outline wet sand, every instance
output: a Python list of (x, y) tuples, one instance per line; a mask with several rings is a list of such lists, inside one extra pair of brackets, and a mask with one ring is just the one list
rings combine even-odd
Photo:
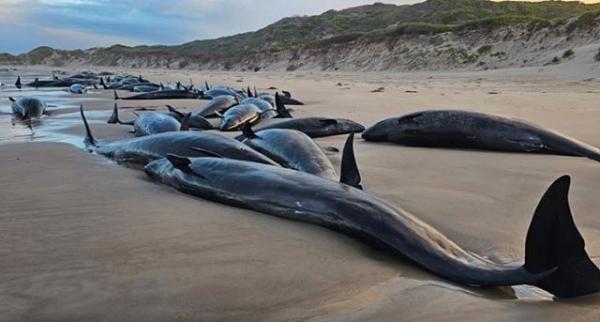
[[(156, 321), (304, 320), (327, 321), (432, 321), (467, 320), (594, 321), (600, 318), (600, 295), (559, 302), (532, 288), (516, 287), (522, 299), (515, 299), (507, 289), (476, 289), (449, 283), (390, 254), (343, 235), (322, 228), (200, 200), (151, 182), (142, 171), (122, 167), (97, 155), (86, 153), (81, 146), (82, 127), (76, 109), (82, 98), (64, 93), (58, 96), (59, 110), (32, 132), (21, 124), (10, 125), (10, 118), (1, 118), (0, 143), (0, 243), (0, 314), (3, 320), (54, 321), (124, 321), (133, 320)], [(600, 264), (600, 198), (600, 164), (584, 158), (401, 147), (357, 141), (355, 150), (365, 189), (417, 215), (467, 249), (500, 262), (522, 261), (525, 237), (535, 206), (550, 183), (563, 173), (573, 175), (570, 200), (576, 222), (586, 241), (586, 249), (596, 264)], [(342, 116), (369, 125), (383, 118), (426, 108), (460, 108), (519, 117), (559, 131), (598, 147), (600, 84), (589, 75), (538, 69), (526, 71), (493, 71), (486, 73), (462, 73), (424, 74), (222, 73), (167, 71), (142, 71), (150, 80), (188, 80), (265, 88), (273, 86), (291, 91), (308, 105), (295, 107), (294, 116)], [(95, 136), (106, 141), (128, 136), (128, 128), (104, 124), (113, 105), (112, 92), (100, 92), (84, 97)], [(163, 106), (164, 101), (118, 102), (124, 106)], [(343, 146), (344, 136), (318, 139), (322, 145)], [(198, 107), (202, 102), (181, 100), (173, 105)], [(6, 111), (9, 102), (2, 97), (0, 110)], [(122, 119), (134, 117), (124, 108)], [(370, 93), (383, 85), (384, 93)], [(331, 157), (339, 168), (339, 154)]]

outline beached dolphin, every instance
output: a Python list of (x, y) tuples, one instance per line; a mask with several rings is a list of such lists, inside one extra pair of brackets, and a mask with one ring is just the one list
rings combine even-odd
[[(281, 121), (264, 126), (259, 127), (254, 129), (255, 132), (259, 132), (263, 130), (279, 128), (282, 129), (294, 129), (303, 132), (312, 138), (316, 138), (343, 134), (363, 132), (365, 128), (361, 125), (353, 121), (345, 119), (322, 118), (318, 117), (313, 117), (309, 118), (305, 118), (289, 119)], [(235, 138), (241, 141), (245, 136), (241, 135)]]
[(192, 92), (185, 90), (161, 90), (145, 93), (138, 94), (133, 96), (125, 97), (119, 97), (115, 88), (114, 93), (114, 100), (139, 100), (162, 99), (196, 99), (201, 96), (201, 93)]
[(226, 87), (215, 87), (203, 92), (202, 98), (207, 99), (212, 99), (220, 96), (227, 95), (237, 97), (240, 101), (244, 98), (246, 98), (246, 94), (244, 91), (240, 91), (232, 88)]
[(228, 137), (216, 133), (201, 131), (167, 132), (153, 135), (121, 140), (105, 144), (101, 144), (92, 136), (90, 128), (81, 105), (80, 111), (86, 132), (85, 144), (88, 149), (121, 163), (144, 165), (153, 160), (164, 157), (169, 153), (193, 157), (205, 155), (207, 151), (229, 158), (268, 164), (277, 166), (277, 163), (242, 143)]
[(133, 86), (132, 89), (133, 92), (144, 93), (152, 92), (155, 91), (160, 90), (160, 85), (144, 83), (145, 84), (138, 84)]
[(537, 153), (586, 157), (600, 162), (600, 151), (596, 148), (555, 132), (524, 121), (500, 116), (459, 110), (429, 110), (387, 119), (379, 122), (364, 132), (362, 136), (365, 140), (390, 142), (410, 146), (492, 150), (499, 151)]
[[(290, 105), (304, 105), (304, 103), (290, 97), (284, 96), (286, 95), (281, 95), (280, 99), (283, 104)], [(269, 102), (273, 105), (275, 106), (275, 95), (269, 94), (259, 94), (258, 98), (260, 98)]]
[(69, 87), (69, 92), (76, 94), (83, 94), (87, 93), (88, 90), (86, 86), (83, 85), (78, 83), (79, 84), (74, 84)]
[(244, 134), (246, 138), (243, 142), (255, 150), (265, 155), (285, 167), (296, 170), (316, 175), (320, 177), (335, 181), (339, 178), (331, 162), (318, 144), (305, 134), (297, 130), (283, 129), (275, 129), (265, 130), (258, 133), (253, 132), (250, 124), (245, 124), (242, 128)]
[(220, 129), (223, 131), (229, 131), (237, 129), (241, 126), (246, 123), (253, 123), (259, 120), (260, 116), (262, 112), (259, 108), (252, 104), (241, 104), (233, 107), (229, 109), (224, 113)]
[(45, 102), (40, 99), (33, 97), (26, 97), (20, 97), (16, 99), (9, 97), (9, 99), (12, 103), (12, 111), (19, 116), (24, 119), (40, 118), (44, 114), (46, 113), (47, 106)]
[(133, 131), (134, 135), (139, 137), (144, 136), (167, 132), (182, 131), (187, 131), (189, 128), (189, 118), (191, 114), (189, 114), (180, 121), (169, 115), (155, 112), (147, 113), (143, 113), (137, 116), (137, 117), (134, 121), (124, 122), (119, 119), (117, 104), (114, 104), (113, 112), (107, 123), (112, 124), (131, 125), (134, 129)]
[(590, 259), (584, 248), (584, 242), (573, 221), (568, 201), (570, 179), (567, 175), (555, 181), (543, 196), (535, 212), (526, 239), (524, 263), (499, 264), (464, 249), (437, 230), (406, 210), (396, 207), (366, 192), (347, 185), (302, 172), (255, 163), (213, 157), (187, 158), (170, 154), (165, 158), (153, 161), (145, 167), (146, 173), (154, 179), (186, 193), (217, 202), (253, 210), (271, 215), (319, 225), (354, 236), (391, 250), (426, 270), (454, 282), (470, 286), (490, 287), (526, 284), (537, 286), (560, 298), (569, 298), (582, 296), (600, 291), (600, 271)]
[(93, 79), (80, 79), (72, 78), (58, 79), (39, 81), (41, 80), (37, 79), (27, 85), (38, 88), (49, 87), (69, 87), (75, 84), (79, 84), (87, 86), (95, 86), (98, 82)]
[(231, 107), (238, 104), (239, 102), (235, 96), (227, 95), (222, 95), (212, 99), (203, 106), (196, 114), (205, 117), (210, 117), (217, 116), (217, 114), (224, 112)]
[(241, 101), (240, 104), (253, 104), (258, 107), (261, 111), (261, 119), (282, 118), (290, 118), (292, 117), (282, 101), (281, 101), (279, 93), (276, 93), (275, 98), (275, 105), (272, 105), (267, 101), (261, 98), (251, 97), (246, 98)]
[(192, 128), (206, 130), (213, 129), (213, 125), (205, 118), (197, 114), (187, 113), (185, 114), (177, 110), (173, 106), (166, 104), (169, 111), (166, 115), (168, 115), (176, 119), (180, 122), (187, 117), (188, 119), (189, 127)]

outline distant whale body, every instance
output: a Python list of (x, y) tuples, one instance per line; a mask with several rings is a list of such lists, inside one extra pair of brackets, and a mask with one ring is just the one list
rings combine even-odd
[(410, 146), (434, 147), (489, 150), (516, 152), (537, 153), (586, 157), (600, 162), (600, 150), (594, 147), (553, 131), (523, 121), (495, 115), (459, 110), (428, 110), (388, 119), (379, 122), (365, 131), (361, 136), (368, 141), (375, 141), (390, 142)]

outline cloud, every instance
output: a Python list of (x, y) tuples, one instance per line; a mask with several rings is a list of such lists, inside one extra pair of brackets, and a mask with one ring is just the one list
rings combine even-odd
[[(287, 16), (319, 14), (330, 9), (340, 9), (370, 3), (375, 0), (188, 0), (48, 0), (0, 0), (0, 38), (3, 42), (1, 51), (20, 53), (41, 45), (69, 49), (111, 45), (117, 43), (128, 45), (151, 44), (179, 44), (198, 39), (206, 39), (256, 30)], [(419, 0), (389, 0), (384, 2), (400, 4), (415, 3)]]

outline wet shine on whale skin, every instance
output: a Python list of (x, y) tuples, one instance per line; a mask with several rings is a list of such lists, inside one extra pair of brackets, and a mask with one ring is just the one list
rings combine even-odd
[(572, 156), (581, 156), (600, 161), (600, 151), (596, 148), (560, 134), (523, 121), (500, 116), (467, 111), (453, 110), (432, 110), (413, 113), (400, 117), (390, 118), (379, 122), (363, 132), (362, 136), (365, 140), (374, 141), (390, 142), (410, 146), (436, 147), (491, 150), (513, 152), (539, 153)]
[(320, 177), (336, 181), (340, 179), (331, 162), (323, 152), (318, 144), (305, 134), (297, 130), (281, 129), (271, 129), (269, 130), (264, 130), (257, 134), (253, 133), (243, 142), (255, 150), (269, 157), (283, 166), (292, 169), (316, 175)]
[(319, 225), (386, 246), (424, 268), (452, 281), (472, 286), (500, 286), (526, 284), (537, 286), (561, 298), (582, 296), (600, 291), (600, 272), (585, 251), (583, 240), (573, 221), (567, 200), (570, 178), (566, 176), (559, 178), (547, 191), (537, 208), (527, 236), (526, 249), (526, 259), (524, 264), (496, 264), (462, 248), (434, 228), (408, 212), (393, 206), (370, 194), (350, 186), (298, 171), (250, 162), (210, 157), (190, 159), (169, 155), (146, 165), (145, 171), (152, 178), (188, 194), (230, 205), (249, 209), (272, 215)]

